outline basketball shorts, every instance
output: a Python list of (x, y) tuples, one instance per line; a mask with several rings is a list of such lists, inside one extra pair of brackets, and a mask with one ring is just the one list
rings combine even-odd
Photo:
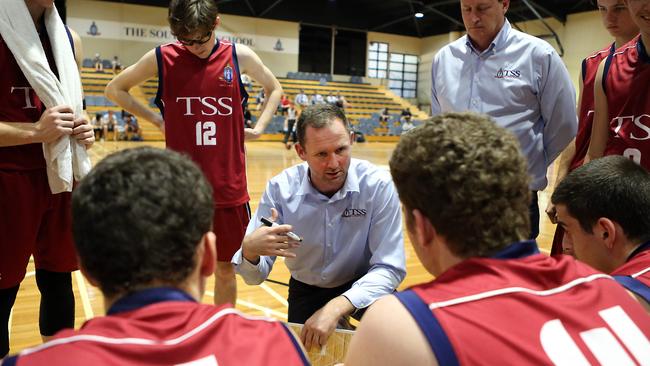
[(0, 171), (0, 288), (8, 288), (18, 285), (24, 277), (30, 256), (34, 256), (35, 268), (58, 272), (70, 272), (78, 269), (72, 234), (71, 201), (71, 193), (51, 194), (45, 170), (26, 171)]
[(224, 208), (215, 208), (213, 223), (213, 230), (216, 234), (217, 260), (224, 262), (230, 262), (234, 254), (241, 246), (242, 241), (244, 237), (247, 226), (250, 220), (250, 207), (248, 203), (239, 206)]

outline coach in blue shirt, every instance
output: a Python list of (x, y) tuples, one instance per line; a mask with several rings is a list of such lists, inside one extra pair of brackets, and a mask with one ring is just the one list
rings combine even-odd
[[(324, 345), (340, 320), (358, 309), (364, 309), (382, 296), (393, 292), (405, 276), (405, 258), (399, 199), (388, 171), (379, 168), (366, 161), (351, 158), (353, 135), (350, 131), (346, 117), (341, 109), (333, 105), (319, 104), (305, 108), (298, 121), (296, 151), (304, 163), (287, 169), (269, 181), (256, 213), (250, 222), (241, 249), (232, 257), (237, 271), (248, 284), (259, 284), (267, 278), (277, 256), (286, 257), (285, 263), (290, 271), (288, 321), (306, 324), (300, 336), (306, 347)], [(282, 225), (272, 227), (260, 226), (262, 217), (273, 218)], [(291, 241), (285, 234), (290, 230), (303, 238), (302, 242)]]
[(528, 172), (531, 178), (530, 187), (533, 194), (530, 208), (531, 228), (531, 238), (535, 238), (539, 230), (539, 212), (536, 193), (547, 186), (546, 170), (554, 160), (575, 137), (577, 130), (575, 91), (567, 70), (556, 51), (545, 41), (513, 29), (505, 16), (510, 0), (461, 0), (461, 14), (468, 34), (442, 48), (435, 57), (432, 64), (432, 92), (431, 99), (432, 115), (456, 111), (472, 111), (489, 115), (501, 126), (513, 132), (520, 142), (522, 150), (528, 161)]

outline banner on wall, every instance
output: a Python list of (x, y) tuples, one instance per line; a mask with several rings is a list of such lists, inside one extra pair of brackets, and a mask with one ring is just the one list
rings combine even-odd
[[(68, 17), (67, 22), (68, 26), (75, 30), (81, 37), (88, 38), (135, 41), (142, 42), (149, 42), (157, 44), (161, 44), (173, 42), (176, 40), (168, 26), (150, 25), (110, 21), (75, 18)], [(285, 53), (290, 54), (298, 54), (298, 39), (283, 37), (264, 36), (253, 34), (234, 34), (217, 29), (216, 35), (220, 39), (224, 39), (237, 44), (243, 44), (257, 51)]]

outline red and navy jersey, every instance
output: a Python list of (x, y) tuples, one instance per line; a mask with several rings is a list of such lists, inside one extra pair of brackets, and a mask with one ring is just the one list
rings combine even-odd
[(620, 284), (644, 299), (650, 304), (650, 242), (646, 242), (637, 248), (629, 257), (625, 264), (615, 270), (611, 274)]
[(570, 165), (570, 171), (571, 171), (582, 165), (584, 159), (588, 150), (593, 122), (594, 106), (594, 85), (596, 76), (600, 63), (615, 51), (615, 42), (611, 45), (585, 58), (582, 63), (582, 70), (583, 86), (581, 98), (581, 103), (579, 107), (578, 118), (579, 123), (575, 143), (575, 153)]
[(440, 365), (525, 365), (565, 364), (569, 365), (610, 364), (637, 364), (646, 359), (650, 351), (650, 319), (641, 305), (637, 302), (610, 276), (600, 273), (568, 256), (551, 257), (540, 254), (534, 241), (511, 244), (492, 258), (470, 258), (454, 266), (432, 281), (396, 295), (412, 315), (427, 338)]
[(170, 288), (157, 288), (138, 292), (121, 299), (110, 308), (107, 316), (95, 318), (88, 321), (78, 330), (65, 330), (60, 332), (50, 341), (39, 346), (24, 350), (16, 356), (5, 359), (3, 366), (12, 365), (24, 366), (33, 365), (183, 365), (307, 365), (308, 361), (294, 337), (283, 323), (271, 319), (247, 316), (228, 306), (216, 306), (197, 303), (186, 293)]
[[(0, 72), (2, 76), (0, 80), (0, 121), (7, 122), (37, 122), (46, 108), (33, 90), (16, 61), (12, 53), (0, 35)], [(15, 170), (23, 170), (44, 169), (46, 165), (44, 160), (42, 144), (37, 143), (12, 146), (0, 147), (0, 169)], [(50, 42), (47, 32), (43, 31), (40, 35), (40, 39), (51, 69), (57, 75), (57, 71)]]
[(249, 201), (246, 178), (243, 105), (246, 101), (247, 95), (241, 83), (235, 48), (234, 44), (219, 40), (208, 58), (202, 59), (194, 55), (178, 42), (161, 46), (156, 49), (159, 74), (159, 83), (156, 103), (160, 109), (165, 123), (165, 135), (167, 148), (185, 153), (200, 166), (213, 188), (213, 196), (216, 206), (221, 208), (238, 206)]
[(630, 158), (650, 170), (650, 94), (647, 89), (650, 84), (650, 60), (640, 36), (631, 41), (608, 57), (604, 70), (603, 87), (606, 94), (609, 112), (609, 136), (604, 155), (622, 155)]

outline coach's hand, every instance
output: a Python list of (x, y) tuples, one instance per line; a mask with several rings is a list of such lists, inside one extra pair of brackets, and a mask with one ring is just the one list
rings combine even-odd
[(322, 308), (312, 315), (305, 323), (300, 335), (300, 338), (308, 352), (313, 347), (322, 348), (336, 328), (340, 318), (349, 315), (354, 311), (354, 307), (346, 297), (342, 296), (338, 296), (330, 301)]
[[(300, 246), (300, 243), (292, 240), (285, 234), (293, 229), (291, 225), (279, 225), (272, 227), (262, 226), (258, 228), (250, 234), (245, 236), (242, 243), (242, 253), (244, 258), (251, 263), (256, 264), (259, 262), (260, 256), (278, 256), (290, 258), (295, 258), (296, 254), (288, 250)], [(275, 221), (278, 216), (277, 210), (271, 209), (272, 214), (271, 221)]]

